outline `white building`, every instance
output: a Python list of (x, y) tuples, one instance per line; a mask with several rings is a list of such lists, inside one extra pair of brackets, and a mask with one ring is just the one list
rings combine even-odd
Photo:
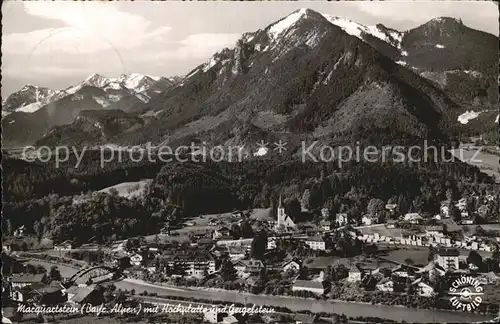
[(438, 265), (446, 271), (450, 270), (451, 271), (455, 271), (459, 269), (459, 258), (460, 252), (456, 249), (440, 249), (435, 255), (435, 259)]
[(448, 205), (444, 204), (442, 204), (440, 208), (440, 213), (441, 213), (443, 217), (447, 218), (451, 217), (449, 215), (449, 209)]
[(289, 271), (293, 272), (297, 272), (300, 270), (301, 266), (301, 262), (298, 260), (293, 259), (285, 262), (282, 264), (282, 268), (283, 272), (287, 272)]
[(336, 222), (338, 226), (343, 226), (347, 224), (348, 222), (348, 218), (346, 213), (337, 213), (335, 218), (335, 222)]
[(371, 226), (369, 225), (375, 224), (377, 223), (375, 217), (373, 217), (369, 215), (364, 215), (362, 218), (362, 224), (366, 226)]
[(398, 206), (397, 204), (386, 204), (385, 208), (391, 212), (392, 213), (394, 213)]
[(61, 251), (67, 251), (72, 249), (72, 242), (68, 240), (67, 240), (59, 244), (54, 246), (54, 250)]
[(277, 229), (282, 228), (295, 228), (296, 226), (292, 219), (285, 213), (285, 209), (282, 205), (282, 199), (280, 194), (278, 209), (277, 210), (277, 220), (276, 227)]
[(434, 294), (434, 290), (433, 287), (428, 284), (421, 279), (423, 278), (419, 278), (412, 283), (412, 285), (416, 285), (416, 291), (418, 295), (425, 297), (430, 297)]
[(275, 237), (268, 237), (267, 244), (267, 248), (268, 250), (272, 250), (277, 248), (277, 238)]
[(387, 292), (393, 292), (394, 290), (394, 282), (389, 278), (384, 278), (376, 285), (376, 289), (380, 291)]
[(332, 228), (331, 225), (330, 221), (326, 220), (322, 220), (321, 222), (320, 220), (320, 226), (323, 231), (331, 231)]
[(244, 247), (235, 247), (232, 246), (228, 247), (228, 255), (231, 260), (237, 260), (242, 259), (245, 257), (247, 250), (247, 248), (243, 246)]
[(220, 313), (212, 309), (213, 310), (209, 310), (204, 313), (204, 320), (209, 323), (219, 323), (219, 319), (222, 317)]
[(143, 256), (137, 253), (130, 257), (130, 263), (134, 266), (140, 266), (143, 260)]
[(238, 260), (235, 262), (233, 264), (234, 269), (241, 274), (245, 273), (248, 274), (257, 274), (264, 268), (264, 264), (259, 260), (252, 259), (248, 260)]
[(467, 199), (465, 198), (461, 198), (456, 205), (457, 208), (461, 211), (466, 210), (467, 206)]
[(399, 265), (392, 269), (392, 273), (398, 276), (399, 277), (408, 277), (408, 270), (406, 266), (402, 265)]
[(316, 237), (307, 237), (305, 241), (306, 244), (313, 250), (318, 250), (325, 251), (326, 249), (325, 241), (320, 237), (314, 236)]
[(216, 268), (215, 261), (210, 253), (200, 252), (189, 254), (182, 254), (174, 255), (176, 254), (161, 257), (167, 265), (171, 268), (175, 267), (176, 265), (181, 267), (185, 270), (186, 275), (196, 277), (202, 277), (206, 274), (211, 274), (216, 271), (215, 266)]
[(347, 280), (349, 282), (357, 282), (361, 281), (362, 273), (358, 267), (354, 266), (350, 268)]
[(408, 222), (412, 224), (418, 224), (423, 221), (423, 218), (417, 213), (408, 213), (404, 215), (404, 221)]

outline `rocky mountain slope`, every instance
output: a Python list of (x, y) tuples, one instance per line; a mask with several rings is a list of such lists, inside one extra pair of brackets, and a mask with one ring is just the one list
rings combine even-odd
[(33, 112), (39, 109), (43, 104), (47, 104), (51, 99), (57, 96), (60, 92), (45, 87), (41, 87), (33, 85), (26, 85), (18, 91), (12, 94), (3, 100), (2, 105), (2, 117), (11, 113), (15, 111), (28, 112)]
[(235, 48), (223, 50), (213, 56), (208, 62), (197, 67), (177, 86), (164, 92), (145, 105), (145, 110), (159, 113), (158, 118), (147, 128), (128, 133), (120, 139), (123, 143), (133, 143), (138, 141), (171, 142), (183, 137), (214, 131), (210, 138), (225, 138), (217, 130), (221, 125), (239, 122), (256, 127), (266, 132), (284, 132), (314, 136), (353, 139), (379, 134), (380, 139), (391, 141), (399, 137), (444, 139), (447, 135), (449, 118), (457, 107), (445, 94), (432, 83), (393, 61), (360, 39), (348, 34), (341, 28), (333, 24), (321, 14), (310, 10), (299, 10), (262, 30), (245, 34), (238, 41)]
[[(135, 75), (110, 80), (97, 75), (89, 77), (84, 83), (65, 90), (77, 94), (87, 87), (93, 87), (105, 92), (91, 99), (106, 109), (120, 109), (144, 120), (129, 127), (121, 127), (105, 136), (91, 137), (90, 142), (113, 143), (127, 145), (146, 143), (184, 143), (191, 140), (222, 144), (245, 144), (258, 138), (267, 139), (286, 136), (289, 140), (316, 139), (338, 143), (360, 141), (382, 143), (407, 143), (422, 139), (445, 141), (460, 134), (462, 124), (458, 119), (470, 105), (489, 105), (497, 99), (492, 94), (493, 57), (498, 57), (498, 37), (468, 28), (461, 21), (450, 18), (436, 18), (414, 29), (401, 32), (382, 25), (364, 26), (342, 18), (322, 14), (306, 9), (301, 9), (260, 30), (242, 35), (233, 48), (225, 48), (197, 67), (181, 80), (153, 78)], [(83, 137), (88, 128), (78, 130), (80, 122), (70, 122), (91, 104), (86, 104), (74, 109), (59, 123), (49, 123), (43, 126), (43, 135), (55, 124), (62, 127), (40, 142), (53, 144), (70, 139)], [(124, 89), (142, 89), (139, 93), (132, 91), (127, 95), (116, 95)], [(3, 118), (2, 123), (8, 125), (18, 122)]]
[(55, 143), (58, 145), (69, 145), (98, 144), (108, 141), (118, 134), (126, 132), (138, 127), (142, 127), (146, 124), (145, 120), (135, 115), (129, 114), (121, 110), (116, 109), (114, 110), (87, 110), (80, 112), (78, 116), (74, 119), (72, 123), (68, 125), (54, 127), (45, 137), (35, 143), (36, 146), (47, 145), (51, 145)]
[(144, 75), (134, 73), (127, 75), (123, 75), (118, 78), (107, 78), (97, 74), (93, 74), (83, 81), (64, 90), (56, 91), (50, 89), (33, 86), (27, 86), (6, 98), (4, 106), (8, 113), (2, 116), (3, 139), (7, 145), (23, 145), (30, 144), (45, 136), (52, 127), (70, 124), (84, 110), (112, 110), (135, 111), (135, 106), (143, 104), (162, 91), (174, 85), (177, 81), (173, 79), (151, 77)]

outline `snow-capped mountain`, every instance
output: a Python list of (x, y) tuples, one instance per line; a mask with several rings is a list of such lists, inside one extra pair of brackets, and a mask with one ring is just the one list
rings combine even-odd
[(104, 90), (105, 94), (104, 96), (94, 98), (101, 106), (106, 107), (116, 102), (125, 97), (133, 95), (143, 102), (147, 102), (155, 93), (159, 93), (178, 82), (177, 78), (156, 77), (137, 73), (124, 74), (117, 78), (110, 78), (94, 73), (83, 81), (79, 83), (62, 90), (55, 90), (44, 87), (32, 85), (27, 85), (7, 97), (3, 102), (2, 117), (14, 112), (18, 112), (33, 113), (44, 106), (69, 95), (77, 94), (81, 90), (86, 87), (94, 87)]
[(124, 74), (120, 76), (116, 81), (124, 85), (127, 89), (132, 90), (136, 92), (142, 92), (146, 91), (158, 81), (162, 78), (150, 76), (137, 73), (132, 73), (130, 74)]
[(58, 96), (60, 92), (49, 88), (32, 85), (26, 85), (18, 91), (8, 96), (2, 103), (2, 117), (11, 113), (15, 111), (21, 112), (25, 112), (29, 113), (38, 110), (42, 106), (50, 102), (54, 98)]
[(117, 78), (110, 78), (97, 74), (93, 74), (82, 82), (66, 89), (65, 92), (71, 94), (75, 93), (86, 86), (91, 86), (103, 89), (108, 94), (108, 98), (106, 98), (107, 106), (113, 102), (117, 102), (123, 98), (132, 95), (136, 97), (141, 101), (146, 102), (156, 93), (158, 93), (175, 84), (175, 79), (171, 78), (158, 77), (136, 73), (132, 73), (128, 74), (123, 74)]
[[(272, 137), (275, 132), (295, 135), (321, 137), (328, 136), (349, 141), (360, 139), (401, 141), (425, 138), (445, 140), (453, 127), (473, 127), (486, 113), (475, 118), (469, 113), (457, 118), (468, 109), (451, 100), (462, 94), (464, 98), (488, 97), (491, 86), (491, 66), (484, 66), (497, 52), (498, 39), (494, 36), (468, 28), (459, 21), (440, 18), (408, 31), (400, 32), (382, 25), (365, 26), (343, 18), (326, 15), (307, 9), (301, 9), (257, 31), (243, 34), (234, 47), (221, 49), (205, 62), (196, 67), (183, 78), (158, 78), (135, 73), (109, 78), (95, 74), (80, 83), (66, 89), (67, 96), (40, 110), (36, 118), (24, 119), (5, 118), (1, 124), (15, 131), (16, 125), (22, 122), (38, 130), (29, 136), (30, 140), (37, 140), (54, 125), (62, 127), (48, 142), (55, 143), (74, 132), (74, 128), (65, 128), (82, 110), (117, 109), (149, 121), (143, 125), (139, 123), (114, 136), (112, 140), (119, 144), (139, 144), (149, 141), (156, 143), (181, 141), (185, 138), (209, 135), (211, 139), (239, 141), (250, 138), (256, 134), (266, 134)], [(431, 73), (446, 73), (447, 77), (443, 83), (438, 82), (440, 76)], [(46, 122), (38, 127), (39, 120)], [(55, 115), (63, 115), (55, 120)]]
[[(374, 48), (398, 64), (407, 68), (436, 83), (452, 97), (460, 102), (480, 104), (491, 106), (498, 103), (496, 76), (497, 72), (496, 65), (498, 58), (498, 38), (489, 34), (469, 28), (459, 19), (447, 17), (438, 17), (418, 27), (405, 31), (399, 31), (380, 24), (372, 26), (367, 26), (348, 19), (327, 14), (320, 14), (330, 23), (340, 28), (348, 34), (356, 37)], [(302, 9), (286, 17), (271, 27), (268, 33), (269, 38), (278, 37), (291, 25), (298, 19), (307, 15), (307, 9)], [(219, 53), (213, 56), (204, 66), (201, 71), (205, 72), (218, 62)], [(260, 51), (268, 51), (269, 47), (257, 45), (256, 49)], [(251, 40), (253, 33), (248, 33), (245, 39)], [(190, 74), (195, 74), (199, 70), (193, 70)]]
[[(207, 134), (220, 140), (233, 136), (241, 139), (253, 137), (252, 132), (270, 134), (276, 131), (288, 134), (307, 134), (317, 136), (334, 136), (339, 137), (364, 136), (363, 125), (369, 124), (381, 131), (387, 129), (390, 134), (400, 133), (401, 138), (415, 136), (441, 138), (446, 130), (447, 113), (457, 108), (442, 92), (426, 80), (392, 61), (359, 37), (354, 37), (319, 13), (311, 10), (301, 9), (260, 30), (243, 34), (233, 48), (225, 48), (191, 71), (179, 86), (163, 93), (146, 104), (143, 111), (160, 112), (158, 119), (146, 128), (129, 132), (121, 139), (126, 143), (137, 141), (150, 141), (154, 143), (168, 141), (175, 143), (185, 137)], [(410, 92), (399, 89), (409, 89), (420, 99), (410, 98)], [(245, 132), (234, 130), (234, 125), (241, 125)], [(168, 134), (164, 139), (161, 134)]]
[(158, 77), (154, 77), (137, 73), (123, 74), (117, 78), (108, 78), (96, 73), (94, 73), (82, 82), (66, 89), (65, 92), (70, 94), (74, 93), (85, 86), (92, 86), (100, 88), (104, 90), (118, 90), (127, 89), (137, 93), (146, 91), (156, 82), (161, 79)]
[(108, 78), (98, 74), (93, 74), (81, 82), (60, 91), (55, 91), (50, 89), (33, 86), (26, 86), (9, 96), (3, 105), (9, 107), (6, 114), (2, 114), (2, 126), (4, 130), (4, 140), (19, 144), (32, 143), (47, 133), (52, 127), (69, 124), (84, 110), (121, 110), (127, 113), (136, 109), (140, 110), (141, 105), (149, 101), (151, 97), (171, 87), (175, 82), (169, 79), (160, 77), (154, 77), (133, 73), (114, 78)]
[(367, 41), (366, 36), (369, 35), (381, 40), (398, 49), (401, 51), (401, 55), (406, 56), (406, 53), (402, 50), (401, 45), (404, 33), (393, 29), (388, 28), (381, 24), (378, 24), (374, 26), (366, 26), (350, 20), (345, 18), (324, 14), (323, 16), (330, 22), (335, 25), (343, 29), (347, 33), (351, 35), (355, 36), (364, 41)]

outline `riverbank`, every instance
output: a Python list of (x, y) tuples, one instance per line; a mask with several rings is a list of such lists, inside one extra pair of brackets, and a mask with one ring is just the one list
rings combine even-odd
[(258, 306), (279, 307), (287, 308), (294, 312), (298, 312), (308, 310), (314, 313), (333, 313), (344, 314), (349, 317), (376, 317), (401, 322), (401, 321), (412, 322), (418, 320), (418, 322), (449, 322), (466, 323), (491, 320), (495, 316), (490, 316), (463, 312), (439, 310), (417, 309), (409, 308), (398, 306), (374, 305), (367, 303), (356, 303), (338, 300), (317, 300), (297, 298), (286, 296), (278, 296), (256, 295), (225, 290), (211, 291), (192, 288), (186, 289), (177, 287), (159, 286), (148, 283), (135, 279), (127, 279), (114, 283), (117, 288), (129, 291), (133, 289), (138, 293), (145, 291), (149, 294), (151, 293), (161, 295), (210, 300), (244, 304), (250, 303)]

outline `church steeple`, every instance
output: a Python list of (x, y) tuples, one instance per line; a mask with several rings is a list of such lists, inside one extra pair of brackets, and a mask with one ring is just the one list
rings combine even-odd
[(277, 210), (277, 224), (279, 228), (282, 224), (283, 225), (286, 215), (285, 214), (285, 210), (282, 205), (282, 198), (281, 193), (279, 197), (279, 202)]

